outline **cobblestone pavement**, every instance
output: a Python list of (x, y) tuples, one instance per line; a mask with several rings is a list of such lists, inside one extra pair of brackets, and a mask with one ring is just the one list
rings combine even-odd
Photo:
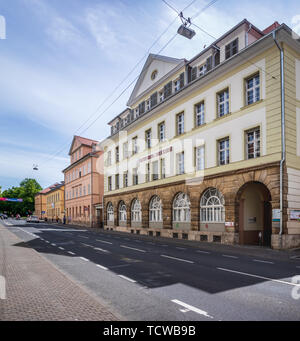
[(22, 241), (0, 224), (0, 276), (5, 277), (6, 287), (6, 299), (0, 299), (0, 321), (21, 321), (70, 320), (109, 321), (116, 321), (118, 318), (101, 304), (98, 299), (63, 274), (35, 251), (27, 247), (15, 246)]

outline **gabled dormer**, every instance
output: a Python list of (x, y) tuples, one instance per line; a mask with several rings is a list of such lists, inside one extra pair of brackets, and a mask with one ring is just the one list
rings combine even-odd
[(93, 146), (97, 146), (98, 141), (78, 136), (74, 136), (73, 139), (69, 152), (71, 164), (77, 161), (89, 153), (93, 151)]

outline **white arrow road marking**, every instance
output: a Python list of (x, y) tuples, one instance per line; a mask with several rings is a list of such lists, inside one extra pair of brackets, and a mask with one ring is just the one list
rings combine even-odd
[(192, 311), (199, 314), (204, 316), (208, 318), (213, 318), (213, 316), (209, 315), (206, 311), (202, 310), (190, 305), (176, 299), (171, 300), (171, 301), (179, 305), (184, 307), (185, 309), (186, 310), (182, 312), (191, 311)]
[(216, 268), (222, 271), (225, 271), (234, 273), (251, 277), (259, 278), (262, 279), (279, 283), (293, 286), (297, 286), (300, 287), (300, 284), (296, 284), (294, 283), (281, 280), (279, 280), (262, 276), (258, 275), (251, 274), (237, 271), (223, 268)]

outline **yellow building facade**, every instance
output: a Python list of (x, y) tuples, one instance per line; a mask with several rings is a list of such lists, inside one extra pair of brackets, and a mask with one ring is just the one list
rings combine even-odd
[(63, 220), (63, 218), (65, 214), (65, 202), (64, 198), (65, 194), (64, 187), (65, 189), (64, 182), (60, 183), (59, 183), (52, 185), (54, 186), (50, 186), (50, 190), (45, 194), (46, 208), (46, 212), (44, 218), (51, 221), (55, 221), (59, 220), (61, 223)]

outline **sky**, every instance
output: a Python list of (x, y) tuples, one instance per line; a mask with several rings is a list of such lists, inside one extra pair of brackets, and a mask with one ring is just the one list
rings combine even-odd
[[(35, 177), (43, 188), (63, 179), (62, 169), (67, 166), (69, 161), (68, 152), (74, 134), (101, 141), (109, 135), (108, 122), (126, 108), (126, 103), (149, 52), (158, 53), (176, 32), (181, 22), (174, 11), (161, 0), (0, 0), (0, 16), (5, 19), (6, 39), (0, 39), (0, 184), (2, 190), (12, 186), (17, 186), (26, 177)], [(264, 29), (275, 21), (299, 30), (300, 22), (300, 0), (289, 0), (285, 1), (271, 0), (259, 1), (218, 0), (195, 18), (193, 22), (204, 29), (212, 36), (219, 37), (242, 20), (246, 18), (260, 29)], [(160, 53), (172, 57), (190, 59), (214, 40), (195, 27), (196, 35), (191, 41), (179, 35)], [(192, 4), (183, 14), (187, 17), (192, 17), (211, 1), (208, 0), (194, 0)], [(169, 4), (179, 11), (186, 7), (193, 0), (169, 0)], [(157, 43), (152, 45), (169, 25), (169, 28)], [(33, 170), (33, 165), (38, 165), (38, 170)]]

